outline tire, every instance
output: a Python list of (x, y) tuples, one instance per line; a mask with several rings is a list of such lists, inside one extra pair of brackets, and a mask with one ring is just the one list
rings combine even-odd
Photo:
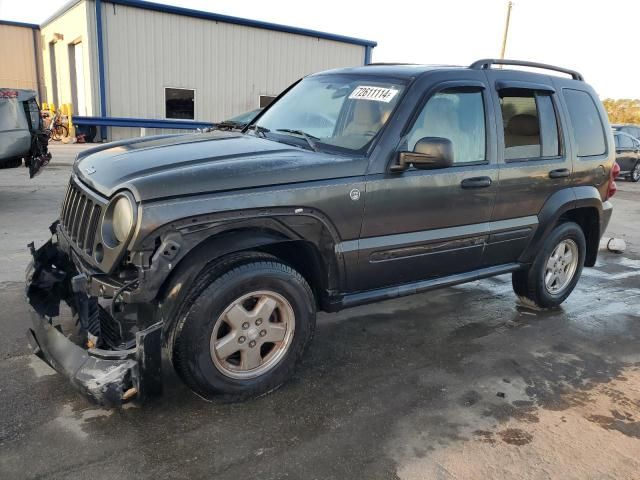
[(635, 164), (635, 165), (628, 178), (631, 182), (637, 183), (640, 179), (640, 161)]
[[(217, 398), (227, 402), (239, 401), (264, 395), (278, 388), (291, 377), (314, 333), (316, 313), (314, 296), (306, 280), (294, 269), (274, 257), (256, 253), (238, 255), (206, 267), (190, 287), (178, 312), (175, 326), (170, 337), (171, 359), (178, 376), (197, 394), (208, 401)], [(275, 302), (276, 306), (269, 318), (261, 319), (259, 314), (248, 319), (242, 316), (242, 327), (236, 320), (237, 315), (232, 313), (241, 310), (252, 315), (270, 302)], [(260, 338), (267, 329), (278, 327), (278, 332), (286, 330), (282, 342), (269, 343), (270, 335), (265, 334), (266, 341)], [(233, 339), (231, 348), (243, 349), (226, 357), (220, 353), (217, 346), (229, 338)], [(248, 357), (254, 358), (257, 351), (261, 357), (259, 365), (250, 369), (243, 364)], [(238, 301), (246, 297), (242, 309), (238, 309)]]
[(62, 125), (58, 125), (53, 128), (51, 138), (55, 141), (60, 141), (63, 137), (67, 137), (68, 135), (68, 130), (66, 126)]
[(18, 167), (22, 166), (22, 158), (14, 158), (0, 163), (0, 169), (18, 168)]
[[(584, 234), (579, 225), (573, 222), (566, 222), (556, 226), (549, 235), (529, 268), (512, 273), (512, 283), (514, 291), (524, 305), (545, 309), (557, 307), (570, 295), (579, 280), (586, 256), (586, 242)], [(568, 256), (558, 255), (558, 260), (554, 262), (551, 257), (557, 250), (559, 254), (564, 246), (565, 252), (571, 250), (571, 264), (564, 268), (563, 263)], [(563, 271), (565, 276), (557, 275), (553, 271)], [(547, 273), (550, 283), (546, 281)], [(552, 271), (548, 270), (550, 264)], [(577, 262), (572, 261), (577, 258)]]

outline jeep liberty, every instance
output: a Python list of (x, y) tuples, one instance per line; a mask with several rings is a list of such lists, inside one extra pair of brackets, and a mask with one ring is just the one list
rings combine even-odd
[[(179, 377), (200, 397), (236, 400), (263, 395), (281, 386), (292, 374), (314, 333), (316, 314), (510, 273), (516, 295), (529, 305), (547, 309), (560, 305), (574, 289), (583, 268), (595, 265), (599, 243), (612, 213), (610, 198), (615, 192), (615, 144), (607, 116), (595, 92), (576, 71), (530, 62), (486, 59), (465, 67), (405, 65), (372, 65), (321, 72), (298, 80), (242, 130), (148, 137), (110, 143), (78, 154), (58, 220), (51, 225), (52, 239), (36, 250), (27, 272), (27, 297), (32, 307), (33, 327), (28, 331), (33, 351), (93, 400), (113, 406), (133, 398), (140, 400), (161, 393), (161, 352), (164, 347)], [(61, 301), (68, 305), (77, 323), (77, 332), (59, 323)], [(535, 67), (540, 74), (495, 65)]]

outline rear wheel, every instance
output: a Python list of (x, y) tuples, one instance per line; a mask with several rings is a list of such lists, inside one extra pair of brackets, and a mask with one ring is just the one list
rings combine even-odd
[(67, 137), (68, 135), (68, 130), (66, 126), (62, 125), (56, 125), (52, 130), (52, 134), (51, 138), (55, 141), (60, 141), (63, 137)]
[(586, 242), (581, 227), (572, 221), (557, 226), (548, 237), (531, 265), (528, 269), (512, 273), (512, 283), (514, 291), (523, 303), (540, 308), (552, 308), (558, 306), (570, 295), (578, 281), (584, 264), (586, 252)]
[(250, 257), (241, 257), (245, 263), (226, 266), (222, 272), (219, 265), (207, 269), (193, 285), (184, 305), (173, 335), (172, 359), (178, 374), (192, 390), (204, 398), (211, 399), (217, 396), (228, 402), (263, 395), (279, 387), (291, 376), (313, 334), (315, 327), (315, 302), (310, 287), (302, 276), (289, 266), (271, 257), (254, 254)]

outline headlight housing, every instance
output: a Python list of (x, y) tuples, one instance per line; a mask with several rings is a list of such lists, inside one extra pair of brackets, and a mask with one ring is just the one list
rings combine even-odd
[(127, 241), (130, 237), (136, 223), (137, 211), (135, 202), (132, 195), (127, 192), (121, 192), (114, 197), (110, 202), (106, 210), (102, 226), (102, 234), (103, 240), (108, 246), (113, 248)]

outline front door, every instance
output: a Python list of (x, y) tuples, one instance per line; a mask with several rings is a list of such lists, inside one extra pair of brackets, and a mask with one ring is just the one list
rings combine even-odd
[(454, 163), (452, 167), (435, 170), (419, 170), (412, 167), (403, 172), (385, 171), (367, 176), (364, 219), (358, 246), (359, 262), (357, 288), (363, 290), (395, 285), (472, 270), (480, 266), (483, 248), (489, 232), (489, 224), (497, 190), (497, 171), (493, 122), (485, 77), (482, 72), (468, 72), (468, 80), (426, 85), (422, 96), (402, 133), (397, 151), (411, 151), (418, 140), (425, 137), (439, 137), (448, 139), (453, 143)]

